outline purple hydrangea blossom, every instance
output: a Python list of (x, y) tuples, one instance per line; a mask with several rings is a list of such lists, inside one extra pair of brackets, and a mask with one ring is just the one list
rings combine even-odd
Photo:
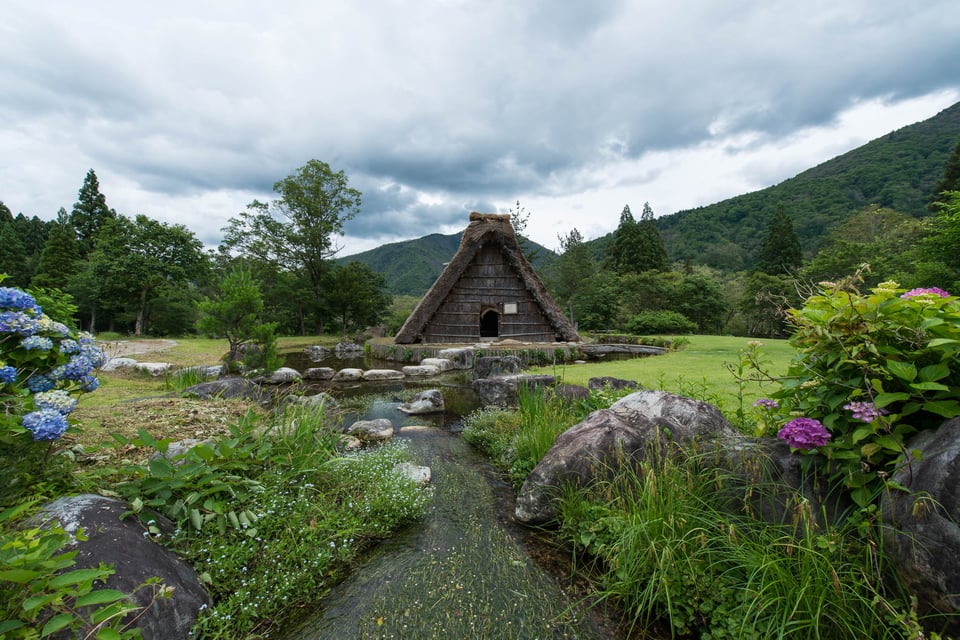
[(22, 425), (32, 433), (32, 436), (35, 441), (48, 441), (57, 439), (67, 430), (69, 425), (66, 417), (56, 410), (50, 409), (43, 409), (25, 414), (22, 419)]
[(787, 422), (778, 433), (778, 438), (782, 439), (791, 447), (795, 449), (810, 449), (827, 444), (832, 436), (821, 423), (813, 418), (800, 417)]
[(770, 409), (770, 410), (779, 408), (779, 404), (776, 400), (768, 398), (760, 398), (753, 403), (753, 407), (761, 407), (765, 409)]
[(907, 299), (924, 296), (948, 297), (952, 294), (944, 290), (936, 287), (932, 287), (928, 288), (915, 288), (904, 293), (899, 297)]
[(854, 419), (869, 423), (883, 415), (887, 415), (890, 411), (876, 407), (873, 402), (853, 401), (843, 406), (844, 409), (852, 412), (852, 416)]

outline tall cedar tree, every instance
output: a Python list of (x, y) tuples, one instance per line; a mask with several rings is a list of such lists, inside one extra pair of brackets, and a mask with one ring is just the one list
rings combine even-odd
[(61, 208), (58, 213), (57, 219), (52, 225), (45, 245), (39, 259), (39, 266), (31, 281), (31, 287), (66, 289), (71, 278), (75, 275), (79, 258), (79, 249), (74, 228), (69, 223), (69, 217), (65, 209)]
[(92, 167), (87, 173), (78, 194), (78, 200), (74, 204), (68, 220), (76, 232), (81, 258), (86, 259), (95, 250), (95, 237), (106, 221), (117, 217), (116, 212), (107, 206), (105, 197), (100, 191), (99, 181)]
[(23, 245), (14, 227), (13, 221), (0, 221), (0, 273), (6, 273), (10, 278), (5, 284), (6, 286), (13, 285), (23, 287), (28, 284), (27, 259)]
[(932, 213), (938, 213), (941, 204), (947, 202), (947, 198), (944, 192), (953, 191), (960, 191), (960, 143), (959, 141), (945, 165), (944, 173), (942, 177), (935, 186), (931, 196), (929, 208)]
[(650, 203), (645, 203), (641, 221), (637, 222), (633, 217), (629, 205), (625, 205), (620, 217), (620, 223), (607, 250), (607, 266), (620, 274), (637, 273), (654, 270), (666, 271), (668, 259), (663, 240), (656, 225)]
[(773, 275), (794, 273), (802, 263), (802, 251), (799, 240), (793, 228), (792, 222), (785, 212), (784, 207), (779, 204), (768, 227), (767, 233), (761, 245), (756, 265), (756, 271)]

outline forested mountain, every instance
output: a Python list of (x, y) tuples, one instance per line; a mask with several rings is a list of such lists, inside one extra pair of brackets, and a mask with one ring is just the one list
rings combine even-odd
[[(341, 264), (357, 261), (364, 263), (384, 276), (387, 290), (394, 295), (404, 295), (421, 296), (432, 286), (442, 271), (445, 263), (449, 262), (458, 249), (462, 236), (462, 232), (448, 235), (433, 234), (412, 240), (387, 244), (368, 251), (339, 258), (336, 261)], [(539, 256), (546, 256), (552, 252), (536, 243), (529, 242), (533, 249)]]
[(899, 129), (854, 150), (823, 163), (777, 185), (710, 205), (661, 217), (657, 221), (671, 260), (706, 264), (726, 271), (753, 267), (764, 233), (778, 206), (782, 205), (792, 221), (806, 258), (812, 257), (820, 247), (824, 234), (871, 203), (916, 217), (928, 216), (927, 205), (936, 183), (943, 175), (945, 163), (960, 139), (960, 107), (958, 103), (927, 120)]

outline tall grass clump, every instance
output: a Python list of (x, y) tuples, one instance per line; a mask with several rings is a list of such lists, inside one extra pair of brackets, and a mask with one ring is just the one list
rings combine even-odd
[(834, 638), (919, 638), (920, 628), (905, 597), (884, 590), (882, 556), (878, 549), (878, 525), (867, 511), (836, 526), (820, 527), (807, 502), (799, 495), (793, 500), (792, 521), (779, 525), (730, 514), (731, 490), (738, 486), (725, 472), (701, 464), (695, 456), (685, 460), (670, 459), (618, 466), (606, 480), (599, 481), (588, 491), (568, 491), (561, 503), (561, 536), (577, 550), (587, 553), (600, 575), (599, 597), (621, 603), (634, 629), (659, 621), (667, 621), (672, 637), (693, 635), (707, 639)]
[[(173, 519), (177, 529), (170, 535), (149, 527), (153, 536), (193, 564), (215, 603), (201, 618), (195, 631), (203, 638), (232, 638), (260, 637), (297, 607), (316, 601), (346, 572), (350, 562), (370, 543), (422, 514), (430, 495), (394, 468), (408, 456), (402, 445), (393, 444), (356, 454), (343, 455), (338, 452), (339, 434), (321, 409), (292, 406), (265, 420), (251, 414), (231, 427), (229, 437), (200, 445), (170, 461), (164, 455), (126, 470), (131, 479), (119, 488), (148, 528), (152, 510)], [(168, 454), (168, 443), (143, 432), (131, 443), (151, 447), (161, 454)]]
[(588, 404), (574, 406), (552, 393), (545, 393), (543, 389), (531, 389), (523, 387), (519, 390), (517, 410), (486, 407), (465, 417), (463, 435), (465, 439), (485, 452), (498, 468), (508, 473), (515, 487), (519, 487), (552, 446), (559, 435), (582, 419), (588, 410)]

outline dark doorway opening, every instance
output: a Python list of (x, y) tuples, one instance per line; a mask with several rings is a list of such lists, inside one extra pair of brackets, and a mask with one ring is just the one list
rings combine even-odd
[(499, 337), (499, 313), (493, 309), (488, 309), (481, 312), (480, 323), (480, 337), (484, 338)]

